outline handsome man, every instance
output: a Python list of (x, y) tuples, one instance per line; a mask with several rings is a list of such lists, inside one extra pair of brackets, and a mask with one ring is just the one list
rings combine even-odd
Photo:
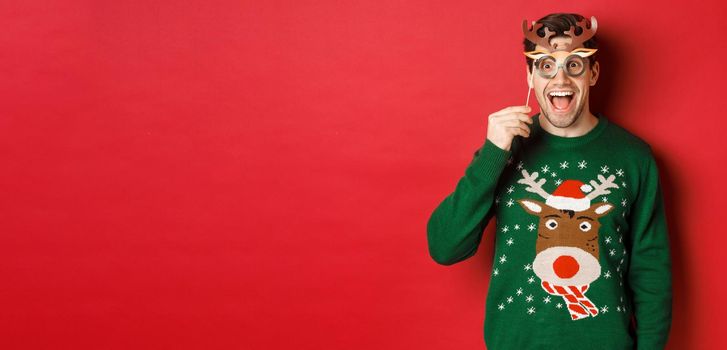
[(430, 256), (439, 264), (451, 265), (471, 257), (477, 250), (484, 229), (492, 217), (496, 217), (495, 253), (486, 304), (484, 339), (489, 350), (570, 349), (664, 349), (670, 328), (672, 295), (670, 248), (657, 166), (650, 145), (609, 120), (602, 113), (592, 114), (589, 107), (589, 89), (597, 83), (600, 64), (594, 59), (597, 45), (594, 37), (597, 26), (594, 18), (587, 22), (581, 15), (556, 13), (544, 17), (533, 24), (533, 29), (523, 22), (528, 82), (540, 105), (540, 112), (531, 118), (527, 106), (509, 107), (489, 115), (486, 142), (477, 151), (455, 189), (433, 211), (427, 225)]

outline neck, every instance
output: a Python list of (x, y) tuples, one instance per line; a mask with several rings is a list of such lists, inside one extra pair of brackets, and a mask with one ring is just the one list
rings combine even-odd
[(539, 122), (542, 128), (547, 132), (551, 134), (563, 137), (576, 137), (584, 135), (594, 128), (598, 122), (598, 118), (590, 112), (588, 102), (581, 113), (573, 124), (565, 128), (559, 128), (552, 125), (544, 115), (540, 114), (539, 118)]

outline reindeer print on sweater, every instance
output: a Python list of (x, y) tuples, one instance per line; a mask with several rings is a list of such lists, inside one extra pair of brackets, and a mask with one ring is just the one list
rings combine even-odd
[(608, 214), (613, 208), (612, 204), (605, 202), (590, 204), (591, 200), (600, 195), (610, 193), (609, 188), (618, 187), (613, 181), (616, 175), (611, 175), (607, 178), (599, 174), (598, 181), (591, 180), (589, 185), (575, 179), (567, 179), (551, 194), (543, 190), (542, 185), (546, 179), (537, 180), (538, 173), (528, 174), (527, 170), (522, 170), (523, 179), (517, 181), (528, 186), (525, 190), (539, 195), (545, 199), (544, 203), (534, 199), (522, 199), (518, 201), (528, 213), (539, 217), (539, 221), (533, 270), (541, 280), (542, 287), (550, 294), (562, 296), (573, 320), (598, 315), (598, 308), (585, 295), (589, 285), (600, 276), (598, 229), (600, 225), (597, 219)]
[[(557, 175), (569, 165), (567, 160), (559, 163), (562, 169), (552, 169), (547, 165), (528, 171), (521, 161), (514, 170), (516, 181), (500, 194), (496, 201), (499, 205), (506, 204), (507, 210), (520, 210), (534, 221), (502, 224), (500, 229), (505, 232), (518, 230), (520, 236), (511, 236), (506, 242), (508, 247), (518, 239), (534, 239), (535, 243), (528, 262), (524, 267), (528, 275), (527, 284), (538, 282), (541, 290), (540, 305), (551, 305), (565, 313), (573, 321), (596, 316), (609, 310), (608, 306), (599, 304), (599, 300), (591, 300), (587, 294), (591, 285), (600, 278), (612, 279), (614, 272), (602, 268), (600, 258), (603, 253), (614, 258), (616, 252), (614, 240), (623, 241), (620, 236), (609, 235), (605, 240), (608, 246), (604, 252), (601, 242), (601, 220), (614, 214), (616, 206), (622, 203), (624, 208), (627, 200), (618, 198), (618, 204), (609, 202), (608, 195), (626, 185), (622, 168), (611, 172), (608, 166), (601, 167), (599, 172), (585, 171), (569, 172), (567, 177)], [(525, 294), (521, 288), (498, 305), (498, 309), (503, 310), (518, 296), (523, 294), (529, 315), (537, 312), (534, 293)], [(587, 160), (576, 163), (583, 169), (587, 168)], [(619, 304), (614, 311), (626, 311), (625, 306)], [(621, 274), (622, 256), (615, 272)], [(508, 197), (505, 203), (500, 203), (500, 197)], [(500, 272), (497, 266), (493, 272), (496, 277)], [(507, 257), (503, 253), (500, 262)], [(623, 304), (623, 296), (619, 299)]]

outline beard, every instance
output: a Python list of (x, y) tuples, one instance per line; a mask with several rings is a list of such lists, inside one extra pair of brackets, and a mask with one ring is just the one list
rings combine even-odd
[(547, 100), (549, 98), (545, 97), (546, 100), (545, 103), (548, 108), (541, 108), (542, 113), (551, 125), (558, 128), (567, 128), (574, 124), (580, 117), (585, 106), (585, 103), (582, 103), (583, 99), (579, 99), (576, 101), (571, 101), (571, 103), (577, 103), (571, 114), (562, 115), (556, 115), (552, 117), (548, 114), (548, 111), (551, 106)]

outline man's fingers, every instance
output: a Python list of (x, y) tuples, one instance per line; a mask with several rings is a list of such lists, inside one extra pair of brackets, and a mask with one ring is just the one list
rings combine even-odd
[(497, 116), (510, 113), (512, 112), (527, 113), (531, 111), (531, 107), (529, 106), (511, 106), (491, 114), (490, 117), (495, 116)]
[(488, 116), (488, 124), (487, 137), (498, 145), (502, 144), (508, 147), (516, 135), (526, 137), (530, 137), (530, 129), (529, 124), (533, 124), (533, 118), (526, 114), (532, 111), (530, 106), (510, 106), (494, 113)]
[(518, 127), (508, 127), (507, 130), (512, 133), (516, 135), (519, 135), (525, 137), (529, 137), (530, 133), (530, 132), (525, 129)]
[(521, 120), (517, 119), (511, 119), (509, 120), (502, 121), (498, 124), (506, 127), (521, 127), (529, 131), (529, 127), (526, 123)]
[(529, 126), (522, 122), (517, 120), (514, 120), (509, 122), (506, 124), (502, 124), (507, 128), (518, 128), (523, 130), (529, 133), (531, 131), (530, 130)]
[(532, 117), (528, 116), (527, 114), (521, 113), (508, 113), (508, 114), (493, 116), (490, 117), (489, 122), (499, 122), (511, 120), (519, 120), (527, 123), (532, 124)]

